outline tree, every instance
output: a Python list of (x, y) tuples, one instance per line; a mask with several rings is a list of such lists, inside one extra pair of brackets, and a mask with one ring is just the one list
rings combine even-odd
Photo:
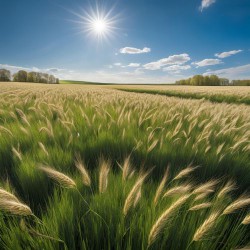
[(43, 83), (49, 83), (49, 75), (45, 73), (39, 73), (40, 75), (40, 81), (38, 82)]
[(36, 82), (37, 74), (37, 72), (29, 72), (27, 77), (27, 81), (30, 82)]
[(225, 78), (220, 78), (219, 81), (220, 79), (220, 84), (221, 86), (225, 86), (229, 85), (229, 80)]
[(22, 70), (18, 71), (15, 75), (14, 73), (14, 77), (13, 80), (17, 82), (27, 82), (28, 74), (26, 71)]
[(203, 82), (203, 76), (201, 75), (195, 75), (191, 80), (191, 85), (195, 85), (200, 86), (204, 84), (202, 84)]
[(214, 75), (210, 75), (210, 81), (212, 86), (220, 85), (220, 80), (218, 76)]
[(56, 79), (53, 75), (49, 75), (48, 83), (51, 84), (55, 84), (56, 83)]
[(205, 76), (204, 79), (204, 85), (209, 86), (211, 85), (210, 77), (209, 76)]
[(250, 80), (233, 80), (232, 83), (233, 85), (240, 86), (250, 86)]
[(9, 70), (4, 69), (0, 69), (0, 81), (11, 81), (11, 74)]

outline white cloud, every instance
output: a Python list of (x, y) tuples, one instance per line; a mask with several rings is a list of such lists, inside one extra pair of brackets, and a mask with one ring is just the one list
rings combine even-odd
[(138, 74), (144, 74), (145, 73), (143, 68), (136, 68), (134, 72)]
[(133, 68), (138, 67), (140, 66), (140, 63), (131, 63), (126, 66), (128, 67), (135, 67)]
[(35, 67), (31, 68), (22, 67), (20, 66), (16, 66), (4, 64), (0, 64), (0, 68), (3, 68), (8, 70), (12, 72), (10, 73), (15, 73), (20, 70), (31, 71), (39, 71), (39, 69)]
[(166, 58), (164, 58), (154, 62), (148, 63), (142, 66), (146, 69), (151, 70), (158, 70), (167, 65), (180, 65), (185, 63), (191, 60), (188, 54), (184, 53), (185, 54), (173, 55)]
[(129, 67), (134, 68), (140, 67), (140, 63), (129, 63), (128, 65), (124, 65), (121, 63), (114, 63), (113, 65), (117, 67), (125, 68)]
[(163, 71), (176, 71), (187, 70), (191, 68), (191, 66), (189, 65), (173, 65), (171, 66), (170, 66), (163, 68)]
[(142, 49), (140, 49), (132, 47), (123, 47), (125, 48), (121, 48), (120, 51), (121, 54), (137, 54), (148, 53), (152, 50), (149, 48), (145, 47)]
[[(56, 73), (58, 73), (63, 71), (66, 69), (54, 68), (50, 68), (45, 70), (46, 72), (50, 72), (51, 74)], [(39, 69), (35, 70), (38, 71), (39, 71)]]
[(239, 53), (243, 51), (241, 50), (233, 50), (231, 51), (219, 53), (216, 53), (215, 56), (219, 58), (225, 58)]
[(200, 8), (201, 11), (203, 11), (203, 9), (207, 8), (211, 5), (217, 1), (215, 0), (202, 0)]
[(161, 69), (162, 66), (158, 60), (157, 62), (154, 62), (148, 63), (142, 66), (144, 67), (144, 68), (148, 70), (157, 70)]
[(190, 59), (190, 58), (188, 54), (184, 53), (185, 54), (182, 54), (170, 56), (168, 58), (164, 58), (158, 61), (164, 66), (165, 65), (177, 64), (180, 65), (185, 63), (191, 60)]
[(221, 77), (228, 78), (231, 80), (234, 79), (249, 79), (250, 77), (250, 64), (246, 64), (248, 65), (245, 65), (234, 67), (217, 70), (211, 71), (204, 73), (204, 75), (208, 75), (215, 74)]
[(207, 66), (220, 64), (223, 63), (220, 59), (204, 59), (204, 60), (197, 62), (192, 63), (192, 64), (197, 65), (197, 69), (199, 67), (203, 67)]

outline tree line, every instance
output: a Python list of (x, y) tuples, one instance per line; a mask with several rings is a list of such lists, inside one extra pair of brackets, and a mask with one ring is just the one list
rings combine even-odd
[(250, 86), (250, 80), (234, 80), (230, 82), (229, 79), (223, 78), (219, 78), (218, 76), (214, 75), (206, 76), (200, 75), (196, 75), (190, 78), (177, 81), (176, 82), (175, 84), (180, 85), (185, 85), (204, 86), (225, 86), (229, 85), (242, 86)]
[(10, 71), (5, 69), (0, 69), (0, 81), (4, 81), (25, 82), (44, 83), (51, 84), (59, 84), (59, 79), (52, 75), (46, 73), (36, 72), (27, 72), (23, 70), (20, 70), (16, 73), (12, 75)]
[(181, 85), (187, 85), (204, 86), (215, 86), (226, 85), (230, 85), (230, 83), (228, 79), (224, 78), (219, 78), (218, 76), (214, 75), (206, 76), (200, 75), (196, 75), (190, 78), (177, 81), (176, 80), (176, 84)]
[(234, 80), (232, 81), (233, 85), (240, 86), (250, 86), (250, 80)]

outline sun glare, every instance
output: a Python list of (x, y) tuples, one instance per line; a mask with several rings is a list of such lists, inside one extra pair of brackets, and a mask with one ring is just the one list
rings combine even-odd
[(93, 28), (94, 31), (98, 34), (102, 34), (106, 32), (107, 30), (107, 24), (105, 20), (97, 19), (98, 20), (94, 20), (92, 24)]
[(114, 8), (112, 8), (108, 11), (104, 10), (106, 9), (99, 6), (96, 6), (96, 8), (90, 8), (89, 11), (83, 10), (83, 14), (73, 13), (75, 15), (80, 19), (74, 22), (80, 24), (80, 30), (81, 34), (83, 32), (93, 37), (97, 37), (99, 41), (100, 40), (107, 40), (114, 35), (117, 29), (116, 25), (118, 20), (118, 14), (114, 16)]

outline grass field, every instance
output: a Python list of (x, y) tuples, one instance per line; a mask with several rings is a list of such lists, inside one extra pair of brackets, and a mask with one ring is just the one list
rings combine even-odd
[[(221, 88), (196, 88), (168, 86), (151, 86), (83, 85), (77, 84), (49, 85), (26, 83), (0, 83), (0, 249), (237, 249), (250, 245), (250, 197), (249, 193), (250, 173), (250, 107), (248, 102), (250, 98), (250, 89), (229, 87)], [(178, 92), (187, 97), (179, 96), (175, 97), (158, 94), (158, 90)], [(220, 101), (211, 99), (215, 95), (220, 95)], [(201, 101), (192, 95), (203, 95)], [(136, 94), (137, 89), (143, 90)]]

